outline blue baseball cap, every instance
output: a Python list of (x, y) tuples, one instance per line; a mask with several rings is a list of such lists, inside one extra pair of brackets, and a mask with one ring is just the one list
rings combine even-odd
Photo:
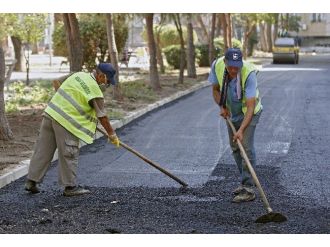
[(99, 70), (107, 76), (107, 82), (109, 87), (110, 84), (115, 85), (117, 84), (115, 77), (116, 71), (112, 65), (113, 64), (107, 63), (100, 63), (97, 67)]
[(242, 57), (242, 53), (240, 49), (236, 48), (228, 48), (228, 49), (225, 54), (226, 63), (228, 66), (237, 67), (241, 68), (243, 65)]

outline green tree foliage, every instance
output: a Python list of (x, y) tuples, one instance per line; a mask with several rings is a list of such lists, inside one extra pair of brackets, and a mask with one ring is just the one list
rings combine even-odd
[(288, 27), (288, 31), (292, 31), (299, 32), (300, 28), (301, 28), (300, 24), (301, 18), (301, 16), (291, 15), (289, 15), (289, 19), (288, 23), (289, 23)]
[[(160, 47), (163, 48), (173, 45), (179, 45), (180, 43), (180, 38), (177, 30), (175, 26), (176, 25), (168, 24), (161, 27), (160, 32)], [(187, 37), (187, 28), (182, 26), (184, 42), (185, 41), (186, 43)], [(196, 33), (194, 30), (193, 34), (193, 38), (195, 43), (199, 42), (198, 41), (198, 38)], [(160, 26), (156, 25), (154, 27), (154, 33), (158, 32)], [(146, 34), (146, 30), (144, 30), (142, 34), (142, 36), (146, 41), (147, 39)]]
[[(108, 46), (105, 14), (82, 14), (78, 16), (79, 20), (79, 25), (81, 37), (83, 45), (84, 61), (84, 65), (86, 69), (91, 69), (95, 67), (95, 61), (101, 62), (104, 61), (109, 61), (107, 50), (108, 50)], [(114, 29), (117, 48), (119, 54), (123, 51), (128, 37), (128, 26), (127, 21), (124, 14), (113, 14)], [(58, 23), (53, 35), (54, 50), (54, 54), (67, 57), (68, 55), (67, 49), (65, 43), (65, 35), (64, 28), (62, 23)]]
[(17, 14), (5, 13), (7, 14), (4, 13), (0, 14), (0, 24), (1, 22), (0, 29), (0, 38), (1, 42), (7, 35), (12, 35), (14, 32), (14, 26), (17, 25), (18, 17), (17, 19)]
[(32, 43), (36, 43), (41, 40), (44, 36), (44, 31), (46, 27), (47, 23), (46, 20), (48, 15), (40, 13), (35, 13), (37, 14), (19, 14), (18, 17), (18, 25), (15, 25), (14, 29), (15, 35), (16, 35), (21, 38), (21, 40), (29, 45)]

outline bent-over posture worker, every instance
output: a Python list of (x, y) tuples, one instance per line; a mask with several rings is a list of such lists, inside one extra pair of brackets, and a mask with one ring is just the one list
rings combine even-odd
[(235, 136), (227, 122), (227, 127), (229, 136), (229, 140), (233, 155), (241, 176), (241, 183), (239, 187), (233, 191), (234, 197), (232, 202), (242, 202), (255, 200), (254, 183), (243, 158), (241, 155), (236, 139), (240, 140), (253, 167), (255, 167), (256, 163), (256, 155), (254, 145), (254, 137), (256, 126), (259, 120), (262, 110), (259, 91), (257, 86), (256, 69), (253, 64), (243, 61), (240, 49), (229, 48), (223, 57), (219, 58), (213, 62), (208, 80), (213, 84), (212, 90), (215, 103), (220, 106), (220, 115), (225, 118), (230, 118), (237, 132)]
[(72, 73), (52, 82), (56, 92), (48, 104), (44, 112), (39, 134), (31, 161), (25, 185), (25, 189), (32, 193), (38, 193), (39, 189), (37, 186), (43, 179), (49, 167), (56, 148), (58, 149), (59, 178), (59, 183), (65, 187), (63, 195), (68, 196), (82, 195), (90, 192), (90, 191), (76, 184), (76, 176), (78, 163), (79, 149), (79, 139), (88, 144), (92, 144), (98, 120), (107, 132), (109, 137), (109, 142), (119, 147), (120, 142), (110, 123), (108, 118), (104, 110), (104, 100), (103, 91), (111, 84), (116, 84), (115, 77), (116, 71), (110, 63), (100, 63), (92, 73), (80, 72)]

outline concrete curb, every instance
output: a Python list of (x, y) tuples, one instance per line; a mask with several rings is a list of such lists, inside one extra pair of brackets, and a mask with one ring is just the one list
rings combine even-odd
[[(121, 120), (117, 120), (111, 121), (111, 124), (114, 129), (120, 128), (126, 125), (132, 121), (153, 110), (158, 108), (164, 105), (180, 98), (207, 86), (211, 84), (207, 81), (204, 81), (198, 84), (197, 84), (189, 89), (177, 93), (171, 96), (151, 104), (142, 109), (129, 113), (129, 115), (125, 117)], [(19, 163), (17, 167), (5, 174), (0, 177), (0, 188), (1, 188), (14, 181), (26, 175), (27, 175), (29, 166), (30, 160), (24, 160)], [(95, 140), (103, 137), (103, 134), (96, 132), (94, 139)], [(57, 160), (58, 156), (56, 150), (52, 161)], [(87, 145), (81, 141), (80, 147)]]

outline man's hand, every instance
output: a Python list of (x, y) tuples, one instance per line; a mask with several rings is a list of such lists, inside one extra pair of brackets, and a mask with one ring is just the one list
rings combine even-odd
[(220, 116), (221, 116), (226, 119), (226, 118), (230, 117), (230, 111), (229, 113), (228, 109), (221, 107), (220, 112)]
[(120, 141), (116, 134), (113, 134), (108, 137), (108, 142), (110, 142), (118, 148), (119, 148), (120, 144)]
[(236, 134), (233, 135), (233, 140), (235, 143), (237, 139), (239, 139), (241, 143), (243, 140), (243, 132), (240, 128), (236, 133)]

